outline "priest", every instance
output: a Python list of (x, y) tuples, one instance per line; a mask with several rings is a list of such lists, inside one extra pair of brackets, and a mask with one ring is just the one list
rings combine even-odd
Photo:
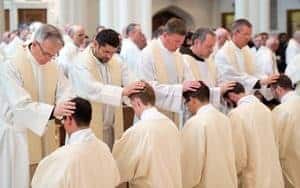
[(300, 96), (296, 94), (293, 90), (292, 83), (290, 79), (285, 75), (280, 75), (280, 76), (276, 83), (272, 84), (271, 87), (273, 93), (282, 103), (273, 110), (273, 116), (275, 124), (274, 123), (276, 141), (279, 149), (279, 155), (284, 178), (285, 182), (285, 186), (290, 188), (295, 187), (295, 188), (300, 186), (300, 158), (299, 154), (300, 150), (299, 144), (300, 134), (299, 136), (300, 130), (299, 124), (300, 120), (299, 112), (300, 110)]
[(231, 121), (235, 160), (239, 186), (244, 187), (259, 188), (264, 187), (283, 188), (284, 186), (277, 148), (275, 143), (275, 139), (273, 129), (273, 120), (271, 111), (254, 96), (245, 94), (245, 88), (240, 83), (236, 83), (234, 88), (225, 93), (225, 97), (237, 107), (231, 111), (228, 115)]
[(53, 60), (56, 55), (63, 45), (62, 35), (58, 29), (51, 25), (44, 24), (37, 30), (31, 43), (27, 46), (22, 46), (16, 47), (14, 55), (9, 58), (1, 67), (0, 82), (0, 117), (1, 121), (0, 132), (0, 187), (7, 188), (28, 188), (29, 184), (29, 165), (34, 168), (42, 158), (56, 149), (59, 145), (59, 138), (58, 131), (54, 124), (54, 118), (60, 119), (64, 116), (71, 115), (75, 107), (74, 103), (67, 101), (72, 95), (72, 90), (62, 71), (60, 71)]

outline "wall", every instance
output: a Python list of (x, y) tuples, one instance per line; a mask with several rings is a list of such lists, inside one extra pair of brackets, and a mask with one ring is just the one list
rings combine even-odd
[(287, 10), (290, 9), (300, 9), (300, 0), (278, 0), (278, 29), (275, 31), (280, 32), (286, 32), (287, 20)]
[(165, 8), (171, 6), (176, 6), (183, 10), (192, 16), (194, 24), (192, 29), (195, 29), (195, 27), (200, 27), (211, 26), (213, 19), (211, 14), (213, 6), (213, 1), (203, 0), (153, 0), (153, 2), (152, 15)]

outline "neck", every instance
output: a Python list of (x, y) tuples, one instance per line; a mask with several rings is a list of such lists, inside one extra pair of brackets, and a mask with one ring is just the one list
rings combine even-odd
[(193, 47), (192, 45), (191, 50), (193, 53), (194, 54), (198, 57), (202, 59), (206, 59), (204, 57), (199, 54), (194, 46)]
[(202, 108), (204, 106), (210, 103), (206, 102), (200, 102), (198, 103), (197, 104), (196, 110), (197, 108), (196, 114), (198, 110)]
[(160, 36), (160, 40), (161, 40), (164, 47), (168, 50), (170, 51), (172, 50), (169, 50), (168, 43), (165, 39), (164, 36)]
[(244, 46), (240, 45), (235, 39), (234, 37), (232, 40), (233, 42), (238, 48), (242, 49)]
[(282, 91), (283, 92), (279, 95), (279, 99), (282, 100), (282, 99), (287, 93), (291, 91), (292, 90), (286, 90)]

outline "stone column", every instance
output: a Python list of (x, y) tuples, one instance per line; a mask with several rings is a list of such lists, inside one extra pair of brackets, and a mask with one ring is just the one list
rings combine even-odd
[(140, 1), (139, 8), (138, 16), (142, 17), (140, 19), (140, 21), (141, 27), (146, 36), (148, 40), (151, 39), (152, 33), (152, 0), (138, 0)]
[(112, 0), (99, 0), (99, 15), (100, 19), (99, 25), (102, 25), (109, 28), (114, 28), (114, 1)]
[(260, 32), (269, 32), (270, 30), (270, 18), (271, 4), (270, 0), (259, 0), (259, 28)]
[(5, 30), (5, 25), (4, 10), (4, 0), (0, 0), (0, 34), (2, 37), (2, 34)]
[(57, 14), (58, 16), (57, 21), (59, 26), (63, 26), (70, 23), (70, 9), (72, 9), (68, 6), (70, 5), (69, 0), (59, 0), (58, 2), (57, 0), (58, 6), (57, 5), (58, 9), (58, 14)]
[(260, 32), (260, 16), (261, 18), (260, 14), (260, 10), (259, 12), (260, 8), (259, 5), (261, 0), (251, 0), (249, 1), (248, 12), (248, 18), (251, 23), (253, 27), (252, 29), (252, 33), (255, 34)]
[(246, 0), (235, 0), (235, 19), (243, 18), (247, 18), (248, 16), (248, 8), (249, 4), (248, 2), (250, 1)]

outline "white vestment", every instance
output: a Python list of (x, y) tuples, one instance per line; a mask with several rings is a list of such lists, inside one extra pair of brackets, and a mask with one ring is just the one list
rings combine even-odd
[[(42, 73), (44, 65), (39, 65), (31, 54), (28, 48), (25, 51), (25, 55), (21, 57), (25, 60), (21, 63), (29, 63), (31, 64), (38, 91), (38, 101), (33, 101), (32, 97), (29, 92), (24, 89), (24, 78), (19, 71), (13, 58), (9, 58), (8, 61), (3, 64), (0, 70), (0, 105), (0, 165), (0, 188), (28, 188), (29, 184), (29, 163), (28, 148), (27, 131), (28, 129), (32, 131), (37, 135), (41, 136), (46, 131), (48, 123), (54, 104), (48, 104), (44, 103), (46, 93), (45, 93), (47, 85), (44, 81), (45, 78)], [(53, 94), (55, 101), (66, 100), (71, 94), (71, 87), (61, 71), (56, 86), (56, 90)], [(31, 162), (37, 163), (39, 158), (34, 159), (30, 158)], [(33, 148), (36, 150), (41, 150), (41, 148)]]
[(203, 61), (199, 60), (197, 60), (193, 57), (189, 55), (183, 55), (183, 58), (185, 62), (189, 67), (189, 68), (193, 74), (195, 80), (202, 80), (210, 89), (210, 103), (212, 103), (216, 108), (220, 108), (221, 102), (221, 92), (220, 87), (217, 87), (217, 71), (213, 61), (209, 61), (213, 59), (208, 59)]
[(22, 41), (17, 35), (15, 38), (14, 36), (14, 39), (7, 45), (6, 46), (4, 49), (5, 55), (5, 57), (10, 57), (14, 55), (17, 47), (21, 47), (24, 43), (23, 39)]
[(239, 185), (244, 188), (260, 188), (264, 187), (269, 188), (283, 188), (284, 186), (282, 174), (273, 129), (273, 121), (271, 111), (265, 106), (255, 97), (252, 94), (241, 98), (238, 102), (238, 106), (229, 113), (228, 115), (231, 121), (232, 129), (232, 134), (235, 153), (236, 168), (238, 177)]
[(285, 69), (285, 73), (292, 81), (292, 83), (296, 85), (296, 90), (299, 96), (300, 94), (300, 54), (299, 54), (295, 56), (292, 60), (287, 66), (286, 71)]
[(138, 71), (138, 64), (141, 63), (142, 59), (142, 50), (138, 48), (138, 46), (129, 38), (122, 40), (122, 44), (121, 51), (120, 55), (123, 60), (124, 63), (127, 64), (128, 68), (129, 69), (131, 73), (133, 73), (135, 77), (138, 77), (139, 72)]
[(300, 187), (300, 141), (299, 143), (300, 137), (300, 125), (299, 127), (300, 118), (299, 114), (300, 110), (300, 96), (296, 95), (292, 90), (282, 97), (280, 105), (273, 109), (273, 115), (275, 126), (274, 125), (276, 140), (278, 145), (279, 151), (280, 160), (284, 178), (285, 180), (285, 184), (286, 188), (295, 188)]
[[(102, 116), (98, 116), (103, 118), (103, 137), (105, 142), (112, 148), (113, 140), (114, 123), (115, 121), (114, 110), (116, 106), (121, 106), (122, 102), (122, 90), (124, 89), (119, 86), (127, 86), (130, 82), (130, 78), (126, 64), (121, 63), (121, 59), (115, 56), (113, 57), (121, 67), (121, 85), (113, 85), (112, 80), (112, 75), (113, 73), (108, 64), (111, 62), (103, 63), (99, 61), (95, 56), (91, 54), (87, 57), (87, 52), (92, 53), (90, 47), (87, 47), (87, 49), (79, 54), (76, 60), (75, 64), (72, 68), (69, 75), (77, 95), (89, 100), (99, 103), (102, 103)], [(90, 71), (90, 63), (96, 64), (97, 72), (101, 82), (98, 81)]]
[(80, 48), (75, 45), (73, 42), (73, 41), (65, 44), (63, 48), (60, 50), (58, 58), (58, 62), (57, 62), (60, 67), (61, 67), (64, 72), (64, 73), (67, 78), (70, 70), (71, 65), (72, 66), (74, 66), (74, 60), (75, 60), (77, 56), (80, 51)]
[(237, 182), (234, 157), (234, 152), (232, 142), (231, 128), (229, 119), (210, 104), (208, 104), (199, 108), (195, 115), (188, 120), (182, 130), (181, 137), (182, 147), (181, 157), (182, 165), (183, 187), (186, 188), (214, 187), (233, 188), (237, 187)]
[(143, 49), (142, 54), (142, 60), (138, 67), (140, 79), (147, 81), (151, 84), (155, 91), (156, 99), (156, 106), (164, 110), (178, 113), (169, 114), (168, 113), (169, 117), (172, 116), (172, 119), (177, 121), (178, 119), (174, 117), (175, 114), (182, 113), (183, 106), (182, 105), (182, 83), (187, 80), (193, 80), (193, 76), (189, 69), (187, 64), (183, 60), (182, 55), (178, 52), (172, 52), (165, 48), (161, 40), (157, 38), (157, 40), (150, 41), (146, 48)]
[(69, 140), (67, 140), (66, 145), (58, 149), (42, 160), (38, 166), (32, 180), (32, 188), (105, 188), (115, 188), (119, 182), (119, 172), (115, 161), (112, 156), (108, 147), (93, 134), (90, 128), (79, 130), (71, 134)]
[(292, 39), (289, 40), (286, 50), (286, 64), (288, 65), (296, 55), (300, 54), (300, 45), (296, 40), (292, 38)]
[(223, 47), (216, 53), (215, 58), (215, 62), (218, 72), (218, 83), (222, 83), (228, 81), (236, 81), (242, 83), (245, 88), (247, 92), (253, 91), (252, 90), (258, 80), (258, 75), (261, 75), (257, 69), (254, 62), (254, 57), (248, 46), (246, 46), (241, 49), (236, 46), (233, 41), (226, 41)]
[(182, 188), (180, 161), (180, 137), (179, 132), (173, 122), (164, 115), (156, 110), (157, 109), (153, 107), (142, 111), (141, 120), (127, 130), (123, 135), (121, 139), (116, 142), (113, 148), (113, 155), (119, 168), (121, 178), (121, 182), (129, 182), (131, 188)]

